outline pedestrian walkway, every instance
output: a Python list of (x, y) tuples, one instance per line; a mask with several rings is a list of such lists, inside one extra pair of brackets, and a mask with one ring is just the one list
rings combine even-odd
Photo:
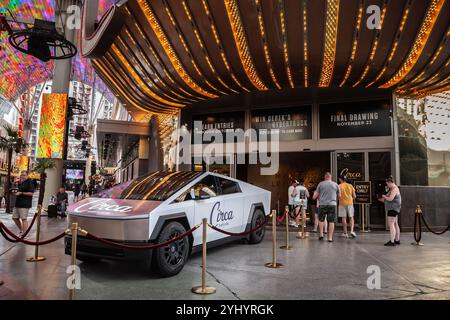
[[(89, 263), (77, 261), (81, 269), (81, 289), (75, 294), (78, 299), (293, 299), (450, 299), (450, 237), (448, 233), (439, 237), (425, 232), (422, 238), (425, 247), (410, 246), (413, 237), (412, 233), (402, 233), (402, 245), (395, 247), (384, 247), (388, 232), (374, 232), (358, 235), (357, 239), (348, 239), (337, 237), (334, 243), (319, 241), (315, 233), (305, 240), (299, 240), (291, 233), (292, 251), (278, 250), (278, 261), (285, 265), (280, 269), (268, 269), (263, 265), (271, 260), (271, 234), (268, 228), (265, 240), (257, 245), (248, 245), (237, 242), (208, 250), (207, 265), (207, 283), (217, 288), (217, 294), (201, 298), (191, 293), (191, 287), (201, 284), (201, 255), (196, 254), (191, 257), (180, 274), (170, 278), (160, 278), (142, 265), (108, 261)], [(67, 276), (66, 269), (70, 262), (70, 257), (64, 254), (63, 239), (41, 248), (39, 254), (47, 257), (45, 261), (37, 263), (25, 262), (26, 258), (34, 254), (34, 247), (9, 243), (0, 238), (0, 276), (6, 283), (0, 287), (0, 299), (67, 299), (68, 293), (66, 286)], [(42, 221), (42, 239), (47, 239), (56, 235), (66, 228), (66, 220), (61, 218), (51, 219), (44, 217)], [(369, 289), (366, 282), (375, 268), (379, 268), (381, 289)], [(284, 243), (284, 233), (278, 233), (278, 247)], [(1, 220), (14, 230), (13, 222), (0, 216)], [(33, 232), (29, 238), (34, 239)]]

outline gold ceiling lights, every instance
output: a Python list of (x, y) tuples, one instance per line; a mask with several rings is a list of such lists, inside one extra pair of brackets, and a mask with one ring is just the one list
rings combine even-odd
[(291, 69), (289, 61), (289, 54), (287, 41), (286, 30), (285, 20), (284, 16), (285, 12), (284, 7), (283, 0), (279, 0), (278, 3), (279, 3), (280, 11), (280, 22), (282, 35), (283, 43), (283, 54), (286, 68), (286, 72), (287, 74), (290, 87), (293, 88), (295, 87), (293, 82)]
[(329, 87), (333, 74), (335, 60), (336, 48), (337, 35), (338, 31), (339, 9), (339, 0), (327, 0), (326, 18), (325, 33), (325, 39), (323, 60), (320, 79), (319, 82), (319, 87)]
[[(130, 0), (117, 2), (115, 10), (107, 11), (121, 16), (123, 23), (120, 29), (116, 24), (114, 33), (98, 37), (98, 45), (92, 44), (94, 54), (90, 56), (100, 77), (138, 117), (143, 111), (170, 114), (188, 105), (225, 96), (272, 89), (349, 87), (361, 88), (368, 87), (389, 89), (398, 94), (412, 96), (443, 89), (448, 85), (450, 54), (448, 48), (450, 32), (448, 25), (449, 0), (428, 0), (426, 4), (418, 0), (407, 0), (403, 2), (384, 0), (373, 1), (361, 0), (346, 1), (334, 0), (313, 1), (307, 0), (172, 0)], [(379, 5), (380, 23), (374, 31), (367, 23), (371, 15), (369, 5)], [(100, 23), (113, 20), (105, 16)], [(113, 17), (117, 25), (118, 17)]]
[(225, 0), (225, 5), (228, 17), (234, 38), (238, 51), (240, 58), (247, 76), (256, 89), (260, 90), (260, 91), (269, 89), (263, 84), (257, 73), (250, 54), (245, 34), (236, 0)]
[(151, 9), (146, 0), (137, 0), (138, 3), (142, 11), (146, 17), (153, 31), (154, 32), (175, 69), (178, 74), (188, 86), (196, 92), (206, 97), (210, 98), (214, 98), (218, 97), (218, 96), (209, 92), (202, 88), (191, 78), (182, 65), (173, 48)]
[(263, 40), (263, 46), (266, 63), (267, 66), (272, 80), (277, 88), (278, 89), (282, 89), (282, 88), (278, 80), (275, 75), (272, 65), (272, 61), (268, 46), (268, 43), (265, 31), (265, 27), (262, 14), (262, 10), (261, 1), (259, 0), (255, 0), (255, 5), (257, 9), (259, 28), (261, 36)]
[(415, 40), (413, 47), (410, 52), (405, 62), (401, 67), (397, 73), (388, 81), (384, 84), (379, 87), (382, 88), (388, 88), (400, 82), (409, 72), (413, 67), (419, 58), (427, 42), (428, 38), (430, 34), (445, 2), (445, 0), (433, 0), (429, 7), (427, 11), (426, 16), (421, 26), (418, 34)]
[(349, 61), (345, 74), (343, 79), (339, 85), (340, 87), (344, 86), (344, 85), (349, 77), (352, 69), (353, 68), (353, 64), (358, 46), (358, 41), (361, 24), (363, 12), (363, 8), (364, 4), (363, 0), (360, 0), (357, 19), (356, 26), (353, 38), (351, 55)]

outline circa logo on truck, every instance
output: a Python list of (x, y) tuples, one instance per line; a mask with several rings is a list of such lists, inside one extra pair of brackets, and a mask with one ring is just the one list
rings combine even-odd
[(233, 219), (234, 217), (233, 212), (232, 210), (228, 211), (224, 211), (220, 209), (220, 202), (216, 202), (213, 207), (211, 211), (210, 217), (210, 221), (216, 225), (225, 226), (223, 225), (228, 225), (228, 221)]
[(124, 213), (132, 211), (133, 207), (129, 206), (114, 204), (116, 203), (111, 203), (109, 199), (100, 199), (95, 201), (84, 204), (74, 209), (74, 212), (78, 213), (90, 211), (101, 211), (120, 212)]

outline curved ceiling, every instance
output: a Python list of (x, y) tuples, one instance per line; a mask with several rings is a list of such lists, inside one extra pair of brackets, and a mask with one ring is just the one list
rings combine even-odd
[[(14, 101), (29, 88), (52, 78), (53, 70), (53, 61), (45, 63), (29, 55), (24, 54), (11, 47), (8, 42), (8, 34), (5, 32), (0, 32), (0, 96), (10, 101)], [(13, 13), (15, 18), (30, 20), (34, 18), (54, 21), (54, 12), (55, 0), (7, 0), (0, 3), (0, 14), (9, 16), (8, 10)], [(94, 71), (89, 59), (84, 58), (78, 53), (72, 61), (72, 79), (92, 85), (94, 77)], [(111, 0), (99, 0), (99, 12), (102, 13), (116, 1)], [(100, 91), (107, 91), (104, 84), (97, 82), (96, 85)], [(24, 28), (24, 25), (19, 25), (12, 23), (12, 28)]]
[[(140, 112), (171, 113), (188, 104), (225, 95), (264, 90), (304, 87), (369, 87), (394, 89), (399, 95), (418, 96), (450, 89), (450, 30), (450, 0), (407, 0), (403, 1), (373, 0), (130, 0), (123, 1), (107, 13), (119, 16), (124, 25), (117, 34), (101, 36), (96, 46), (101, 49), (102, 55), (93, 60), (94, 68), (103, 80), (130, 110)], [(380, 28), (370, 29), (371, 13), (372, 4), (380, 9)]]

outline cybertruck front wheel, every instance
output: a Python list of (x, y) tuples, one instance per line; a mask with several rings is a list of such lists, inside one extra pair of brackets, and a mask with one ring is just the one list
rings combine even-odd
[[(256, 209), (253, 214), (253, 215), (250, 228), (253, 229), (257, 226), (261, 225), (265, 220), (266, 219), (265, 215), (263, 211), (259, 209)], [(265, 228), (264, 226), (250, 234), (249, 239), (249, 243), (251, 244), (255, 244), (260, 243), (264, 238), (265, 232)]]
[[(185, 237), (167, 246), (160, 248), (154, 250), (154, 263), (153, 265), (159, 274), (164, 277), (169, 277), (178, 274), (183, 268), (187, 260), (189, 252), (189, 241), (188, 237)], [(174, 238), (187, 231), (185, 228), (180, 222), (173, 221), (165, 225), (160, 234), (157, 240), (157, 243), (162, 243)]]

